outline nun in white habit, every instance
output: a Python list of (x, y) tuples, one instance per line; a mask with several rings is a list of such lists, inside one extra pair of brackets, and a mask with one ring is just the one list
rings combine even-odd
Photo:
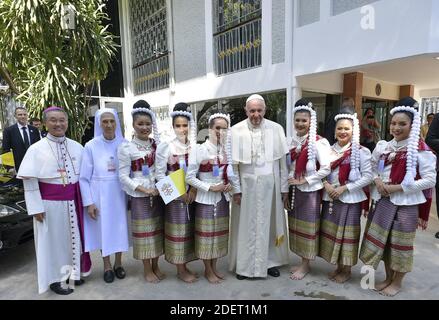
[[(127, 252), (129, 248), (126, 202), (125, 194), (121, 187), (118, 173), (119, 167), (117, 153), (118, 146), (127, 140), (123, 138), (117, 112), (113, 109), (105, 108), (97, 111), (95, 117), (94, 138), (85, 145), (80, 172), (80, 184), (83, 203), (88, 212), (84, 216), (85, 251), (90, 252), (96, 250), (101, 250), (104, 262), (104, 281), (108, 283), (113, 282), (115, 276), (122, 280), (126, 275), (121, 262), (122, 252)], [(116, 253), (114, 268), (111, 264), (110, 255)]]

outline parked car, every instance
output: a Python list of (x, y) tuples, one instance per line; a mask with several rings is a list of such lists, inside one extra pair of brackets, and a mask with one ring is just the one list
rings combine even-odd
[(33, 239), (33, 218), (27, 214), (26, 205), (24, 199), (24, 189), (20, 180), (14, 178), (4, 183), (0, 183), (0, 254), (21, 244)]

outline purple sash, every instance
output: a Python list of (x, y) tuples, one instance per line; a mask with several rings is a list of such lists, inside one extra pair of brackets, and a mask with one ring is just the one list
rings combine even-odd
[(81, 258), (81, 272), (86, 273), (90, 271), (91, 267), (91, 261), (90, 256), (88, 252), (84, 252), (84, 226), (83, 209), (82, 200), (81, 196), (79, 183), (63, 185), (59, 184), (51, 184), (39, 182), (39, 186), (41, 195), (43, 200), (56, 201), (75, 201), (76, 212), (80, 234), (81, 240), (82, 251)]

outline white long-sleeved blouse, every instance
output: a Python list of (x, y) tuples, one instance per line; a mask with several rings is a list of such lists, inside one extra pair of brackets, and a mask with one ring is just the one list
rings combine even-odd
[(176, 170), (168, 170), (168, 164), (171, 166), (177, 165), (183, 163), (181, 162), (186, 162), (186, 157), (188, 160), (188, 154), (190, 153), (191, 149), (189, 142), (186, 144), (182, 143), (176, 138), (170, 141), (164, 141), (159, 144), (157, 148), (156, 157), (156, 177), (157, 181), (158, 181), (164, 178), (171, 172)]
[[(198, 189), (195, 201), (202, 204), (213, 205), (217, 204), (221, 199), (221, 193), (209, 191), (210, 186), (224, 183), (223, 177), (225, 166), (220, 166), (218, 176), (213, 176), (213, 171), (209, 172), (200, 172), (200, 165), (209, 162), (215, 164), (218, 162), (217, 157), (219, 158), (219, 163), (224, 164), (227, 160), (224, 152), (218, 152), (218, 147), (208, 140), (201, 145), (197, 145), (196, 151), (191, 153), (189, 161), (189, 165), (186, 177), (186, 182), (194, 187)], [(232, 176), (228, 176), (229, 182), (233, 188), (232, 192), (233, 194), (242, 192), (240, 191), (239, 177), (235, 174)], [(230, 193), (224, 193), (225, 199), (229, 202), (231, 197)]]
[[(330, 163), (328, 155), (330, 152), (330, 146), (328, 141), (324, 138), (320, 138), (316, 143), (316, 160), (319, 164), (319, 168), (314, 174), (310, 175), (307, 173), (305, 173), (305, 179), (307, 183), (297, 186), (301, 192), (311, 192), (323, 189), (323, 184), (322, 179), (329, 175), (331, 171), (330, 167)], [(289, 145), (289, 150), (297, 147), (301, 148), (305, 143), (308, 135), (304, 135), (306, 136), (300, 137), (296, 136), (291, 138)], [(290, 171), (289, 176), (294, 178), (294, 174), (296, 163), (296, 161), (293, 161), (290, 166)], [(291, 156), (287, 153), (287, 157)]]
[(150, 139), (146, 141), (139, 139), (135, 137), (132, 141), (121, 144), (118, 149), (119, 169), (119, 177), (123, 190), (129, 195), (133, 197), (147, 197), (144, 193), (135, 190), (138, 186), (142, 186), (147, 189), (155, 189), (156, 175), (155, 163), (151, 166), (149, 166), (149, 174), (145, 174), (142, 172), (141, 165), (134, 165), (137, 170), (132, 170), (133, 163), (140, 159), (153, 156), (154, 151), (154, 140)]
[[(371, 152), (366, 148), (362, 147), (360, 150), (360, 167), (359, 169), (361, 176), (357, 181), (347, 181), (346, 185), (347, 189), (339, 198), (340, 201), (344, 203), (358, 203), (368, 199), (363, 189), (371, 183), (373, 179), (373, 175), (371, 163)], [(351, 144), (341, 147), (336, 143), (331, 147), (331, 151), (328, 156), (331, 163), (341, 158), (345, 152), (351, 148)], [(339, 167), (336, 167), (327, 178), (328, 182), (335, 187), (340, 186), (339, 177)], [(322, 198), (325, 201), (330, 201), (331, 199), (325, 190)]]
[[(424, 203), (426, 199), (422, 191), (434, 187), (436, 182), (436, 156), (430, 151), (419, 151), (417, 155), (418, 165), (418, 171), (421, 178), (415, 181), (413, 185), (407, 186), (402, 185), (403, 191), (401, 191), (390, 194), (390, 201), (395, 205), (414, 205)], [(408, 139), (398, 142), (394, 140), (388, 141), (379, 141), (372, 154), (372, 161), (373, 179), (381, 178), (384, 183), (389, 183), (392, 164), (384, 166), (382, 171), (379, 170), (379, 163), (382, 156), (387, 154), (391, 157), (394, 156), (396, 151), (402, 151), (406, 149), (408, 144)], [(382, 197), (373, 183), (372, 185), (371, 192), (371, 196), (373, 200), (378, 200)]]

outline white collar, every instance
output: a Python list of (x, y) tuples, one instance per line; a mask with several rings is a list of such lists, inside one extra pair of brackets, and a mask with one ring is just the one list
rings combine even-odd
[(303, 144), (305, 142), (309, 135), (308, 133), (303, 136), (299, 136), (296, 134), (298, 133), (294, 134), (292, 138), (294, 138), (291, 140), (293, 140), (298, 144)]
[(116, 136), (112, 139), (111, 140), (104, 138), (106, 137), (102, 134), (101, 136), (104, 142), (109, 143), (109, 144), (114, 142), (118, 140), (116, 140)]
[(21, 125), (21, 124), (17, 122), (18, 128), (20, 129), (24, 127), (28, 129), (29, 129), (28, 124), (24, 125)]
[(46, 137), (49, 140), (56, 143), (64, 143), (62, 142), (66, 141), (66, 137), (65, 136), (61, 137), (56, 137), (52, 135), (49, 132)]
[(211, 142), (210, 139), (207, 139), (206, 141), (206, 145), (209, 150), (216, 153), (218, 152), (218, 146), (221, 149), (222, 146), (220, 144), (219, 146)]
[(409, 139), (406, 139), (398, 142), (394, 139), (393, 139), (390, 141), (390, 145), (395, 148), (399, 149), (407, 146), (409, 141)]
[(188, 142), (186, 144), (182, 143), (177, 137), (173, 140), (173, 142), (177, 147), (181, 148), (186, 149), (190, 147), (190, 142), (188, 138)]
[(342, 147), (337, 143), (339, 142), (336, 142), (333, 146), (332, 148), (337, 152), (340, 153), (344, 152), (350, 148), (352, 143), (349, 143)]
[(138, 138), (135, 136), (132, 141), (135, 143), (140, 145), (146, 147), (151, 145), (151, 141), (148, 137), (148, 140), (142, 140)]
[(247, 124), (250, 131), (259, 130), (261, 130), (263, 128), (264, 124), (264, 118), (263, 118), (259, 126), (257, 127), (253, 126), (253, 124), (251, 123), (249, 119), (247, 119)]

